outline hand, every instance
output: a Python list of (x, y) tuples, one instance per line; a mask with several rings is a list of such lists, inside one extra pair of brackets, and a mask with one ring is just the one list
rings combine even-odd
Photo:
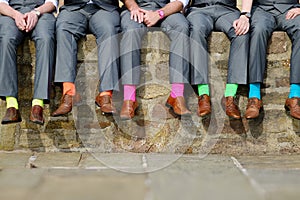
[(28, 32), (32, 30), (36, 25), (38, 21), (38, 17), (34, 11), (30, 11), (32, 12), (25, 13), (24, 18), (24, 19), (26, 22), (27, 23), (25, 31)]
[(243, 15), (241, 15), (239, 19), (238, 19), (233, 22), (233, 26), (235, 30), (236, 35), (242, 35), (246, 34), (249, 30), (250, 27), (249, 18)]
[(130, 16), (131, 20), (137, 21), (135, 22), (141, 23), (143, 22), (144, 14), (142, 11), (143, 10), (138, 7), (136, 7), (130, 10), (131, 18)]
[(149, 27), (150, 27), (154, 25), (160, 20), (160, 16), (158, 12), (156, 11), (151, 11), (153, 10), (147, 11), (149, 10), (143, 10), (142, 8), (142, 12), (144, 13), (144, 23)]
[(27, 25), (25, 20), (24, 19), (24, 14), (23, 14), (19, 12), (18, 12), (14, 18), (15, 19), (15, 23), (19, 30), (24, 31), (26, 29), (26, 25)]
[(288, 20), (289, 19), (293, 19), (299, 15), (300, 13), (300, 8), (293, 8), (289, 10), (286, 15), (286, 19)]

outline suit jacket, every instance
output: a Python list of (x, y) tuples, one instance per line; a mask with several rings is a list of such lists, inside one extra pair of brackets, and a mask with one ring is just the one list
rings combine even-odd
[(236, 8), (237, 1), (235, 0), (192, 0), (192, 1), (191, 5), (197, 7), (203, 7), (213, 5), (223, 5)]
[(33, 11), (33, 9), (42, 5), (45, 3), (45, 0), (10, 0), (9, 3), (10, 6), (17, 10), (18, 10), (23, 7), (28, 7), (32, 9)]
[(167, 0), (136, 0), (136, 3), (140, 6), (150, 3), (154, 3), (153, 2), (157, 4), (157, 6), (161, 8), (163, 7), (171, 1)]
[(298, 0), (275, 0), (277, 1), (271, 0), (254, 0), (253, 3), (254, 6), (257, 6), (265, 10), (269, 10), (275, 8), (281, 12), (282, 13), (283, 13), (290, 9), (294, 7), (299, 7), (299, 5)]
[[(119, 8), (119, 1), (117, 0), (92, 0), (94, 4), (96, 4), (98, 7), (111, 12)], [(64, 0), (64, 4), (60, 9), (60, 10), (65, 9), (72, 11), (77, 10), (85, 6), (90, 0)]]

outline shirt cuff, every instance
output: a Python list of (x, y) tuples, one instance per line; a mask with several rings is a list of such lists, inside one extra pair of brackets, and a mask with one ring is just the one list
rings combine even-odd
[(0, 3), (4, 3), (8, 5), (8, 3), (9, 5), (8, 0), (0, 0)]
[[(50, 2), (56, 7), (57, 10), (58, 5), (58, 1), (56, 0), (46, 0), (45, 3)], [(2, 0), (0, 0), (0, 1), (1, 1)]]
[(170, 0), (170, 2), (178, 1), (182, 2), (183, 6), (183, 8), (187, 6), (189, 2), (189, 0)]

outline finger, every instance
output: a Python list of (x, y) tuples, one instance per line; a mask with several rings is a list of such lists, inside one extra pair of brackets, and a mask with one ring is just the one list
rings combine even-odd
[(139, 23), (142, 23), (143, 21), (143, 17), (144, 17), (143, 13), (139, 13)]
[(296, 13), (293, 13), (290, 19), (294, 19), (297, 15)]
[(145, 13), (149, 12), (147, 11), (149, 10), (145, 10), (141, 8), (139, 8), (139, 11)]
[(237, 28), (238, 21), (236, 19), (233, 23), (234, 30), (235, 29)]
[(131, 12), (130, 15), (130, 19), (133, 20), (134, 16), (133, 12)]

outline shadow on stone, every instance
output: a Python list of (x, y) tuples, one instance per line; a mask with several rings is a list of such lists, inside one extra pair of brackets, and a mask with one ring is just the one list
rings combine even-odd
[(241, 137), (246, 138), (246, 132), (242, 119), (229, 119), (230, 126), (236, 134), (240, 135)]
[(259, 118), (253, 119), (248, 120), (249, 129), (252, 136), (256, 139), (257, 139), (262, 135), (263, 131), (263, 121), (265, 114), (264, 108), (262, 106), (262, 111), (261, 109), (259, 116), (257, 117)]

